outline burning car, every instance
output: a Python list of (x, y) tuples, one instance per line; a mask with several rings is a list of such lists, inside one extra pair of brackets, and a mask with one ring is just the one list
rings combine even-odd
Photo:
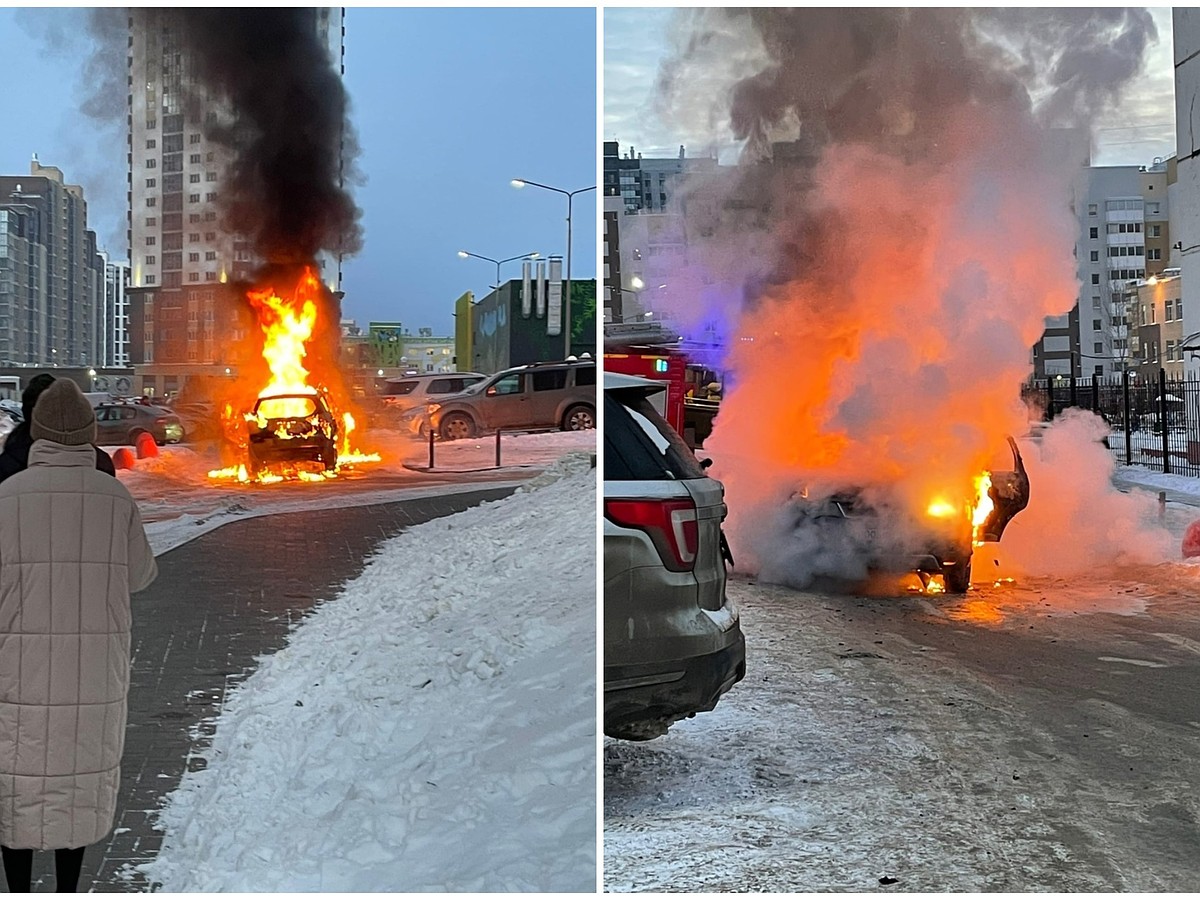
[(1029, 503), (1029, 480), (1015, 440), (1007, 438), (1014, 465), (1011, 471), (986, 471), (976, 479), (976, 497), (958, 504), (936, 499), (920, 511), (901, 501), (893, 487), (882, 485), (860, 484), (822, 492), (805, 490), (792, 495), (791, 520), (795, 534), (815, 538), (814, 545), (831, 558), (853, 563), (839, 573), (851, 579), (875, 572), (916, 572), (926, 590), (935, 585), (953, 593), (964, 594), (971, 584), (971, 564), (975, 546), (999, 541), (1009, 521)]
[(258, 398), (251, 412), (245, 416), (249, 433), (248, 468), (251, 477), (256, 477), (260, 471), (277, 464), (317, 463), (327, 472), (335, 471), (338, 460), (337, 440), (338, 432), (337, 420), (320, 392), (304, 393), (267, 394)]

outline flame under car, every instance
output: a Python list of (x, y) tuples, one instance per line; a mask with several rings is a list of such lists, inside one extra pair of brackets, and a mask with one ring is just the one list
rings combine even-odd
[(252, 411), (246, 417), (249, 434), (248, 453), (248, 469), (252, 478), (264, 470), (277, 466), (316, 463), (328, 473), (336, 469), (338, 458), (337, 443), (338, 427), (336, 419), (319, 393), (287, 393), (259, 397)]
[(840, 564), (823, 567), (821, 574), (845, 581), (876, 572), (896, 573), (915, 572), (927, 589), (939, 575), (946, 591), (961, 594), (970, 589), (973, 548), (985, 542), (999, 542), (1008, 522), (1029, 503), (1029, 480), (1016, 442), (1008, 437), (1013, 459), (1013, 470), (985, 472), (978, 502), (961, 506), (935, 503), (920, 512), (899, 501), (894, 491), (882, 485), (856, 485), (817, 495), (812, 492), (800, 492), (791, 497), (794, 531), (814, 541), (820, 552)]

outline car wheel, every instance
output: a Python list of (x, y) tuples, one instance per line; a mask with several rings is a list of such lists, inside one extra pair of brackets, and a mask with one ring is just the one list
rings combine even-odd
[(592, 409), (583, 405), (576, 405), (567, 410), (563, 420), (562, 430), (568, 431), (591, 430), (595, 428), (595, 417)]
[(469, 415), (458, 413), (452, 413), (442, 419), (439, 429), (440, 437), (444, 440), (451, 440), (466, 439), (474, 437), (476, 431), (475, 424)]
[(971, 556), (969, 555), (954, 564), (943, 568), (946, 589), (949, 593), (964, 594), (968, 591), (971, 581)]

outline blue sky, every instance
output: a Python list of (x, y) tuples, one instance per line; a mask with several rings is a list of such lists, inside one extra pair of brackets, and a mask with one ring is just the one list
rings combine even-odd
[[(619, 140), (623, 154), (631, 143), (645, 156), (677, 156), (679, 145), (687, 146), (689, 155), (702, 156), (713, 135), (685, 132), (662, 123), (654, 108), (654, 84), (662, 58), (667, 54), (673, 9), (609, 8), (604, 11), (604, 97), (603, 140)], [(1093, 163), (1097, 165), (1144, 165), (1173, 154), (1175, 145), (1171, 13), (1170, 8), (1150, 8), (1159, 34), (1158, 44), (1148, 49), (1145, 72), (1130, 85), (1119, 109), (1096, 128)], [(732, 142), (718, 140), (722, 161), (734, 161)]]
[[(524, 178), (572, 191), (596, 184), (596, 12), (591, 9), (349, 9), (346, 14), (346, 83), (361, 150), (358, 166), (366, 181), (353, 190), (366, 227), (363, 251), (345, 264), (343, 313), (363, 325), (372, 320), (400, 321), (408, 328), (431, 327), (439, 334), (451, 334), (453, 300), (466, 289), (482, 297), (496, 277), (493, 264), (457, 257), (459, 249), (498, 259), (529, 252), (566, 254), (566, 197), (536, 188), (513, 189), (511, 179)], [(42, 164), (60, 167), (69, 182), (83, 185), (89, 207), (89, 224), (115, 256), (125, 256), (125, 142), (123, 126), (105, 128), (80, 113), (82, 61), (89, 52), (81, 11), (63, 9), (0, 10), (0, 43), (5, 49), (5, 90), (0, 96), (0, 173), (24, 175), (35, 152)], [(574, 198), (572, 276), (579, 279), (596, 277), (596, 193)], [(519, 262), (504, 267), (503, 278), (519, 277)]]

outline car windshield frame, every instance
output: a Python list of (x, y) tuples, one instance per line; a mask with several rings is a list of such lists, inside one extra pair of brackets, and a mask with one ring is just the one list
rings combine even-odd
[[(252, 411), (253, 416), (269, 420), (284, 419), (309, 419), (315, 416), (325, 414), (325, 408), (317, 394), (286, 394), (272, 395), (258, 398)], [(274, 416), (266, 414), (262, 410), (264, 403), (282, 400), (300, 400), (298, 399), (308, 400), (312, 405), (311, 411), (301, 416)]]

